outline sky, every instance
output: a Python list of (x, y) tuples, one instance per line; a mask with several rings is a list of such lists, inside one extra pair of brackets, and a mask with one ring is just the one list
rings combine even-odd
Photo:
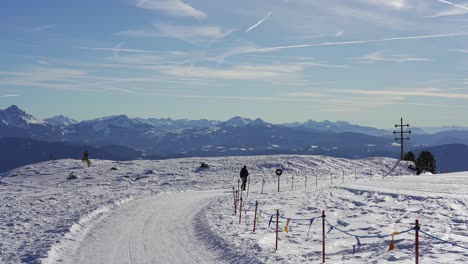
[(312, 120), (344, 120), (359, 124), (383, 128), (393, 127), (402, 117), (413, 126), (468, 125), (468, 5), (467, 1), (423, 0), (235, 0), (99, 0), (64, 1), (60, 0), (29, 1), (25, 0), (8, 0), (0, 2), (0, 109), (14, 104), (41, 119), (61, 114), (80, 120), (120, 114), (136, 117), (176, 118), (226, 120), (234, 116), (263, 119), (272, 123), (279, 123)]

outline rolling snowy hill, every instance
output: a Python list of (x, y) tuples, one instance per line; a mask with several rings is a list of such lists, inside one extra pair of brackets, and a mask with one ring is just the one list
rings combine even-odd
[[(396, 175), (411, 174), (406, 164), (387, 158), (372, 158), (360, 160), (350, 160), (319, 156), (282, 156), (271, 156), (175, 159), (160, 161), (116, 161), (94, 160), (90, 168), (78, 160), (59, 160), (33, 164), (2, 174), (0, 185), (0, 237), (0, 263), (75, 263), (83, 257), (94, 255), (97, 262), (108, 251), (107, 259), (115, 259), (115, 263), (145, 263), (165, 251), (169, 262), (183, 264), (183, 259), (190, 256), (192, 250), (178, 254), (170, 250), (184, 248), (184, 243), (197, 243), (200, 247), (211, 246), (218, 258), (208, 263), (224, 263), (242, 256), (263, 263), (295, 263), (318, 259), (318, 227), (313, 229), (313, 235), (307, 243), (304, 227), (295, 222), (291, 222), (291, 234), (281, 237), (281, 250), (275, 253), (272, 249), (272, 230), (267, 228), (268, 219), (262, 218), (259, 223), (259, 232), (255, 235), (250, 234), (252, 214), (249, 205), (245, 225), (238, 225), (232, 209), (232, 187), (237, 185), (239, 168), (247, 164), (251, 177), (250, 193), (246, 205), (258, 199), (266, 213), (278, 207), (289, 217), (314, 217), (321, 209), (329, 211), (328, 220), (338, 227), (354, 233), (385, 234), (394, 229), (401, 230), (409, 226), (417, 216), (424, 225), (431, 223), (426, 230), (452, 240), (466, 244), (468, 237), (466, 233), (467, 175), (408, 176), (402, 177)], [(332, 232), (329, 237), (336, 236), (329, 249), (331, 259), (357, 259), (359, 263), (397, 259), (406, 260), (411, 258), (410, 241), (397, 241), (399, 250), (394, 254), (372, 254), (385, 251), (386, 241), (363, 241), (362, 254), (358, 256), (349, 253), (349, 241)], [(146, 228), (159, 227), (158, 222), (165, 218), (154, 213), (163, 205), (171, 204), (174, 228), (169, 221), (163, 229), (181, 235), (176, 226), (191, 226), (195, 232), (184, 239), (168, 236), (166, 242), (156, 240)], [(433, 251), (429, 248), (430, 241), (425, 240), (425, 254), (439, 264), (446, 257), (456, 263), (468, 258), (465, 252), (438, 243)], [(283, 168), (282, 193), (275, 193), (277, 177), (273, 173), (278, 168)], [(191, 221), (178, 222), (177, 214), (186, 215), (188, 210)], [(120, 233), (120, 239), (98, 235)], [(262, 179), (266, 181), (265, 194), (260, 194)], [(200, 161), (211, 166), (207, 169), (200, 168)], [(214, 190), (202, 196), (198, 190)], [(182, 206), (197, 201), (201, 202), (187, 208)], [(157, 248), (152, 251), (139, 251), (145, 247)], [(159, 199), (170, 199), (158, 206)], [(129, 247), (124, 251), (117, 249), (121, 246)], [(203, 254), (191, 257), (203, 259)], [(77, 179), (66, 180), (75, 174)], [(307, 190), (304, 184), (308, 176)], [(439, 213), (433, 214), (436, 207)], [(200, 221), (207, 224), (194, 224)]]

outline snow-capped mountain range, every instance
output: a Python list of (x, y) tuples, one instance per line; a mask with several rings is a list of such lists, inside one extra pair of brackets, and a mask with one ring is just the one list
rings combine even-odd
[[(125, 115), (117, 115), (79, 122), (64, 116), (58, 116), (42, 121), (25, 112), (16, 106), (11, 106), (4, 110), (0, 110), (0, 138), (19, 138), (51, 142), (66, 142), (91, 147), (117, 145), (140, 151), (143, 158), (154, 159), (176, 157), (287, 154), (310, 154), (349, 158), (358, 158), (376, 156), (398, 157), (400, 149), (391, 131), (361, 126), (342, 121), (336, 122), (326, 121), (320, 122), (312, 121), (290, 124), (271, 124), (259, 118), (254, 120), (237, 116), (224, 122), (208, 120), (201, 120), (142, 118), (131, 118)], [(468, 131), (456, 130), (427, 134), (413, 134), (405, 147), (405, 151), (413, 149), (448, 144), (468, 144)], [(46, 148), (40, 157), (51, 157), (64, 158), (69, 156), (50, 151)], [(135, 152), (125, 150), (122, 159), (135, 158)], [(35, 151), (30, 150), (23, 156), (31, 156)], [(7, 169), (14, 165), (6, 165), (1, 169)], [(70, 149), (67, 145), (61, 149)], [(28, 160), (41, 161), (37, 158)], [(31, 144), (37, 147), (42, 144)], [(30, 144), (23, 140), (24, 145)]]

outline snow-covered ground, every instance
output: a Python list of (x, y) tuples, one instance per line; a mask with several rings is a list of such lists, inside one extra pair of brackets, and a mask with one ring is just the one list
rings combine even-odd
[[(318, 262), (321, 256), (321, 218), (315, 219), (307, 236), (311, 217), (320, 216), (322, 210), (326, 210), (327, 232), (331, 225), (336, 226), (327, 236), (327, 263), (413, 263), (414, 255), (413, 245), (414, 230), (395, 236), (395, 250), (387, 252), (389, 238), (360, 238), (361, 245), (354, 248), (357, 238), (343, 233), (337, 229), (359, 236), (388, 235), (395, 231), (404, 231), (413, 228), (415, 218), (421, 222), (421, 230), (468, 248), (467, 216), (468, 212), (468, 173), (420, 176), (396, 176), (410, 174), (405, 163), (386, 158), (350, 160), (319, 156), (278, 155), (270, 156), (178, 159), (159, 161), (140, 161), (122, 162), (95, 160), (89, 169), (79, 160), (57, 160), (30, 165), (3, 174), (0, 183), (0, 263), (82, 263), (86, 257), (98, 263), (132, 263), (158, 263), (162, 252), (166, 253), (167, 261), (175, 263), (215, 263), (244, 259), (250, 262), (281, 263)], [(468, 263), (468, 250), (442, 243), (421, 234), (421, 263)], [(243, 194), (247, 210), (240, 225), (233, 211), (232, 187), (237, 185), (239, 169), (246, 164), (251, 174), (249, 193)], [(269, 215), (275, 213), (275, 209), (281, 209), (279, 251), (274, 250), (274, 220), (268, 229)], [(252, 234), (253, 210), (252, 203), (259, 202), (262, 213), (259, 217), (257, 231)], [(273, 172), (280, 167), (285, 171), (281, 178), (281, 192), (277, 193), (277, 179)], [(304, 219), (290, 221), (288, 234), (284, 232), (285, 218)], [(209, 164), (210, 168), (200, 169), (200, 161)], [(72, 172), (80, 178), (72, 180), (66, 180)], [(263, 195), (261, 189), (263, 178), (266, 182)], [(210, 253), (204, 254), (202, 250), (210, 247)]]

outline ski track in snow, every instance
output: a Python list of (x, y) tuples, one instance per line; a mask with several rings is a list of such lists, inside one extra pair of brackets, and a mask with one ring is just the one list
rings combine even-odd
[[(397, 176), (410, 173), (407, 163), (388, 158), (373, 158), (351, 160), (321, 156), (275, 155), (271, 156), (202, 158), (193, 158), (156, 161), (128, 161), (124, 162), (93, 160), (92, 166), (88, 168), (79, 160), (58, 160), (29, 165), (2, 174), (0, 189), (0, 263), (91, 263), (175, 263), (288, 263), (317, 262), (321, 255), (320, 219), (316, 219), (307, 238), (308, 222), (290, 221), (290, 233), (280, 232), (280, 250), (274, 251), (274, 230), (267, 227), (269, 216), (260, 215), (256, 234), (251, 233), (253, 202), (258, 199), (262, 209), (271, 213), (278, 209), (287, 217), (306, 218), (318, 216), (324, 208), (327, 212), (327, 220), (339, 228), (354, 234), (378, 234), (387, 235), (395, 230), (402, 231), (413, 225), (416, 218), (420, 219), (423, 230), (444, 239), (468, 246), (468, 173), (416, 176)], [(357, 240), (334, 230), (327, 235), (327, 262), (336, 263), (413, 263), (412, 232), (395, 237), (396, 250), (387, 252), (389, 239), (364, 239), (356, 254), (352, 254), (352, 246)], [(422, 237), (422, 263), (468, 263), (468, 251)], [(238, 225), (238, 216), (233, 216), (232, 187), (238, 184), (238, 172), (243, 165), (247, 165), (251, 176), (250, 194), (245, 193), (246, 211), (242, 224)], [(276, 192), (277, 178), (273, 172), (280, 167), (285, 172), (281, 177), (281, 193)], [(76, 180), (65, 180), (71, 171), (81, 177)], [(209, 164), (210, 168), (201, 170), (200, 161)], [(261, 184), (265, 180), (265, 194), (260, 194)], [(284, 228), (285, 219), (280, 219), (280, 229)]]
[(134, 264), (139, 263), (222, 263), (215, 253), (208, 250), (203, 240), (199, 239), (194, 228), (197, 212), (203, 208), (209, 200), (226, 194), (219, 191), (199, 191), (157, 195), (128, 203), (106, 217), (94, 226), (82, 241), (75, 241), (79, 246), (72, 252), (63, 252), (66, 257), (60, 262), (65, 263), (85, 263), (91, 259), (96, 263)]

